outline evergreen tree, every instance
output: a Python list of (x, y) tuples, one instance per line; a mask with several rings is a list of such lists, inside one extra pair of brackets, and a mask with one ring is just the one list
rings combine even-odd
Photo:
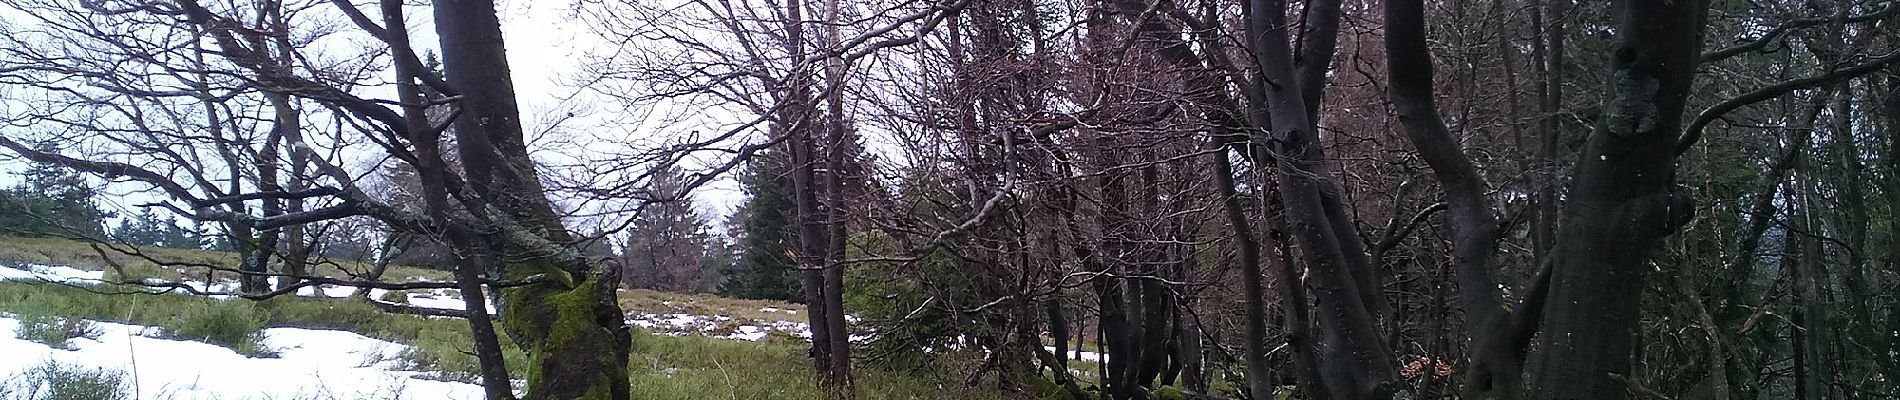
[[(55, 165), (34, 163), (22, 174), (23, 184), (0, 194), (0, 234), (28, 236), (78, 236), (97, 237), (103, 233), (102, 222), (108, 215), (92, 201), (97, 193), (79, 173)], [(56, 145), (42, 143), (36, 145), (36, 151), (55, 154), (59, 151)]]
[(792, 225), (792, 194), (778, 159), (762, 153), (746, 166), (739, 178), (742, 188), (749, 197), (729, 219), (728, 232), (737, 244), (735, 251), (737, 259), (733, 266), (724, 270), (725, 279), (720, 288), (720, 295), (743, 298), (800, 301), (803, 297), (794, 262), (787, 253)]
[(707, 271), (717, 264), (708, 263), (715, 239), (709, 234), (708, 228), (694, 207), (693, 197), (684, 192), (685, 179), (676, 168), (669, 166), (655, 170), (646, 194), (655, 201), (647, 206), (630, 226), (628, 238), (621, 256), (621, 281), (628, 287), (678, 292), (711, 292), (717, 289), (718, 276)]
[(133, 245), (196, 249), (200, 247), (200, 241), (196, 234), (188, 229), (177, 225), (173, 219), (153, 213), (151, 209), (146, 209), (137, 216), (122, 219), (111, 235), (114, 240)]

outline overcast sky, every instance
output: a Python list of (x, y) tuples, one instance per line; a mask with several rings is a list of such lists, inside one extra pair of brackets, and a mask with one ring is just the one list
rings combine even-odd
[[(591, 98), (572, 84), (579, 74), (581, 59), (589, 52), (607, 51), (604, 41), (575, 19), (569, 1), (501, 0), (500, 12), (518, 99), (522, 107), (524, 124), (531, 133), (537, 159), (556, 164), (587, 162), (590, 155), (624, 152), (632, 141), (667, 137), (708, 127), (674, 124), (656, 124), (649, 121), (672, 117), (666, 108), (630, 110)], [(718, 221), (744, 199), (732, 179), (723, 179), (695, 193), (700, 209), (714, 221)], [(430, 23), (430, 10), (425, 6), (408, 7), (413, 39), (421, 52), (436, 48), (436, 38)], [(11, 173), (22, 169), (25, 165), (6, 153), (0, 162), (0, 183), (10, 187), (19, 179)], [(130, 210), (130, 205), (150, 201), (152, 195), (135, 193), (128, 197), (102, 199), (107, 209)], [(22, 20), (21, 11), (0, 4), (0, 25)], [(372, 2), (359, 1), (359, 6), (376, 18)], [(372, 91), (360, 95), (392, 99), (393, 94)], [(0, 99), (0, 115), (8, 112), (4, 97)], [(107, 191), (119, 194), (130, 193), (129, 189)], [(718, 112), (714, 110), (695, 109), (696, 113)], [(537, 135), (533, 132), (551, 132), (550, 136)], [(7, 94), (0, 88), (0, 97)]]

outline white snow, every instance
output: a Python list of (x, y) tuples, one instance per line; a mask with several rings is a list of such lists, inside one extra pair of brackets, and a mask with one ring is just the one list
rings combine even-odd
[[(0, 281), (16, 280), (23, 281), (41, 281), (80, 285), (90, 285), (104, 283), (104, 271), (90, 271), (69, 267), (32, 264), (26, 264), (18, 267), (0, 266)], [(431, 289), (426, 291), (405, 293), (404, 303), (417, 307), (456, 310), (466, 310), (461, 296), (449, 293), (454, 289)], [(343, 286), (317, 285), (298, 289), (297, 296), (315, 296), (320, 292), (324, 297), (338, 298), (349, 297), (357, 288)], [(210, 284), (200, 281), (182, 280), (176, 282), (201, 292), (220, 293), (236, 292), (239, 287), (236, 281), (226, 280)], [(381, 289), (372, 289), (368, 294), (370, 299), (378, 301), (389, 291)], [(145, 282), (149, 284), (165, 284), (174, 282), (146, 277)], [(487, 302), (488, 313), (495, 314), (496, 307), (492, 302)], [(210, 298), (225, 299), (230, 295), (211, 295)], [(278, 277), (269, 277), (273, 285)]]
[[(1076, 352), (1072, 349), (1067, 353), (1070, 359), (1077, 359), (1085, 361), (1095, 362), (1099, 363), (1106, 359), (1103, 354), (1095, 352), (1082, 351), (1078, 357)], [(1044, 346), (1048, 351), (1055, 352), (1056, 348), (1053, 346)]]
[(392, 370), (401, 366), (397, 356), (407, 347), (349, 332), (287, 328), (266, 328), (264, 346), (279, 353), (280, 358), (250, 358), (216, 345), (190, 341), (170, 340), (141, 336), (157, 331), (154, 327), (98, 322), (94, 323), (102, 333), (97, 340), (81, 338), (70, 341), (68, 351), (13, 337), (20, 321), (5, 316), (0, 318), (0, 377), (10, 377), (51, 359), (62, 364), (122, 370), (135, 384), (136, 393), (141, 399), (262, 398), (303, 398), (348, 399), (371, 398), (480, 399), (484, 394), (478, 385), (420, 379), (421, 372)]
[(76, 284), (87, 284), (100, 282), (104, 276), (104, 271), (87, 271), (64, 266), (53, 266), (33, 264), (26, 264), (19, 267), (0, 267), (0, 281), (14, 280), (31, 281), (43, 281)]

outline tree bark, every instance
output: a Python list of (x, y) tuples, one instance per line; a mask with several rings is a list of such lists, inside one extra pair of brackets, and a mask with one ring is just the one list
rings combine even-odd
[[(1272, 126), (1273, 131), (1257, 131), (1256, 143), (1267, 143), (1273, 154), (1277, 181), (1289, 212), (1286, 218), (1307, 262), (1321, 310), (1319, 317), (1327, 363), (1323, 369), (1328, 391), (1337, 399), (1388, 399), (1399, 390), (1395, 363), (1379, 334), (1375, 312), (1379, 289), (1363, 245), (1358, 239), (1339, 197), (1340, 191), (1326, 162), (1309, 106), (1303, 87), (1325, 82), (1299, 82), (1288, 56), (1294, 53), (1288, 44), (1285, 1), (1253, 0), (1247, 10), (1247, 38), (1261, 72), (1257, 90), (1264, 91), (1264, 101), (1251, 106), (1264, 109), (1271, 120), (1255, 126)], [(1308, 42), (1337, 32), (1315, 31), (1306, 33)], [(1338, 6), (1322, 1), (1307, 4), (1320, 10)]]
[[(453, 124), (466, 181), (483, 203), (467, 210), (503, 226), (509, 235), (533, 235), (559, 246), (575, 242), (546, 197), (528, 153), (499, 21), (492, 0), (434, 0), (435, 27), (441, 42), (443, 68), (449, 85), (462, 95), (460, 116)], [(519, 279), (543, 274), (559, 282), (502, 290), (504, 325), (519, 343), (525, 343), (529, 359), (526, 397), (536, 399), (628, 399), (628, 364), (630, 335), (610, 282), (600, 282), (591, 263), (575, 261), (585, 257), (555, 257), (550, 255), (577, 252), (568, 248), (526, 248), (513, 239), (498, 249), (502, 278)], [(471, 295), (465, 291), (465, 298), (479, 298), (480, 290)]]
[(1268, 336), (1265, 290), (1261, 268), (1260, 243), (1255, 237), (1253, 224), (1248, 220), (1237, 192), (1231, 164), (1225, 144), (1216, 140), (1213, 163), (1214, 169), (1212, 175), (1217, 192), (1221, 197), (1223, 211), (1235, 240), (1240, 267), (1245, 325), (1243, 340), (1244, 358), (1247, 370), (1247, 381), (1250, 397), (1257, 399), (1272, 399), (1276, 389), (1272, 382), (1272, 367), (1266, 356), (1266, 344)]
[(826, 78), (828, 89), (826, 94), (828, 143), (826, 147), (826, 161), (827, 235), (829, 247), (826, 256), (822, 293), (827, 317), (829, 365), (827, 383), (838, 389), (844, 398), (850, 398), (852, 384), (849, 333), (842, 299), (844, 264), (848, 239), (845, 208), (848, 204), (844, 189), (845, 160), (849, 149), (855, 142), (846, 123), (843, 106), (843, 97), (846, 81), (838, 28), (839, 14), (838, 0), (827, 0), (827, 37), (835, 54), (827, 59)]
[(1659, 242), (1692, 216), (1691, 200), (1674, 189), (1674, 152), (1686, 99), (1692, 82), (1707, 6), (1697, 1), (1663, 2), (1620, 0), (1613, 5), (1616, 21), (1615, 36), (1611, 49), (1611, 94), (1598, 129), (1591, 135), (1574, 174), (1552, 257), (1551, 290), (1543, 324), (1535, 378), (1538, 396), (1551, 399), (1624, 399), (1629, 391), (1646, 260)]
[[(1457, 270), (1460, 301), (1464, 308), (1466, 331), (1470, 338), (1470, 364), (1465, 391), (1475, 398), (1516, 398), (1520, 389), (1525, 341), (1515, 340), (1532, 334), (1518, 329), (1534, 329), (1532, 324), (1514, 324), (1514, 319), (1492, 274), (1492, 260), (1504, 232), (1486, 195), (1488, 185), (1451, 134), (1440, 114), (1434, 96), (1433, 67), (1427, 43), (1423, 0), (1387, 0), (1385, 4), (1385, 46), (1392, 104), (1408, 138), (1431, 170), (1445, 193), (1452, 234), (1452, 258)], [(1520, 308), (1519, 314), (1536, 315), (1536, 311)]]

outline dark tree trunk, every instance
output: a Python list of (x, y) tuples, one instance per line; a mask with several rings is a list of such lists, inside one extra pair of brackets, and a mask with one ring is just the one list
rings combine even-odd
[[(1888, 174), (1887, 185), (1888, 210), (1900, 210), (1900, 65), (1889, 66), (1889, 75), (1882, 108), (1884, 114), (1888, 148), (1885, 157)], [(1891, 271), (1900, 271), (1900, 218), (1890, 218), (1888, 223), (1889, 241), (1887, 245), (1886, 270)], [(1890, 332), (1900, 332), (1900, 307), (1889, 303), (1886, 330)], [(1887, 377), (1900, 377), (1900, 361), (1892, 358), (1880, 358)], [(1900, 353), (1900, 340), (1889, 337), (1884, 340), (1886, 354)], [(1890, 392), (1900, 392), (1900, 379), (1888, 378)], [(1886, 285), (1892, 287), (1893, 283)]]
[(1616, 34), (1611, 50), (1611, 95), (1605, 106), (1605, 116), (1588, 141), (1576, 168), (1551, 257), (1551, 289), (1543, 323), (1535, 382), (1541, 397), (1552, 399), (1624, 399), (1630, 390), (1632, 355), (1635, 348), (1646, 260), (1659, 243), (1692, 215), (1691, 200), (1674, 189), (1674, 151), (1701, 41), (1706, 3), (1693, 1), (1663, 2), (1624, 0), (1615, 2)]
[[(631, 336), (614, 294), (614, 282), (601, 282), (594, 270), (601, 269), (579, 257), (554, 258), (545, 254), (574, 254), (578, 250), (561, 247), (575, 242), (546, 197), (527, 149), (501, 31), (493, 0), (435, 0), (434, 7), (435, 26), (441, 42), (442, 62), (448, 85), (461, 94), (461, 115), (455, 122), (455, 135), (467, 182), (483, 202), (468, 212), (487, 214), (504, 235), (524, 238), (493, 250), (503, 278), (512, 280), (538, 276), (551, 277), (555, 282), (503, 290), (504, 325), (517, 342), (528, 345), (527, 397), (535, 399), (625, 399), (629, 398), (627, 363)], [(529, 236), (556, 248), (529, 248), (521, 244)], [(478, 298), (481, 291), (477, 290), (464, 298)]]
[(1224, 143), (1216, 138), (1212, 176), (1218, 194), (1221, 198), (1223, 211), (1235, 240), (1240, 267), (1245, 325), (1243, 332), (1243, 359), (1246, 363), (1248, 388), (1251, 398), (1262, 399), (1274, 398), (1276, 388), (1272, 381), (1272, 366), (1266, 357), (1267, 327), (1266, 297), (1261, 268), (1261, 243), (1254, 237), (1255, 226), (1248, 220), (1236, 189), (1233, 169)]
[[(1470, 367), (1465, 390), (1475, 398), (1516, 398), (1520, 389), (1524, 351), (1535, 325), (1531, 323), (1514, 323), (1516, 319), (1535, 321), (1537, 307), (1519, 308), (1518, 318), (1513, 317), (1492, 274), (1492, 260), (1503, 234), (1503, 230), (1486, 195), (1488, 185), (1458, 144), (1441, 118), (1434, 98), (1433, 67), (1426, 41), (1424, 3), (1420, 0), (1388, 0), (1385, 4), (1387, 71), (1390, 76), (1390, 93), (1395, 110), (1408, 138), (1431, 169), (1444, 191), (1449, 212), (1452, 235), (1452, 260), (1457, 269), (1460, 302), (1463, 306), (1467, 333), (1470, 337)], [(1527, 302), (1539, 301), (1534, 290)]]
[[(1270, 224), (1268, 243), (1274, 244), (1277, 255), (1263, 255), (1281, 297), (1280, 314), (1282, 318), (1286, 345), (1290, 348), (1298, 386), (1307, 392), (1304, 397), (1311, 400), (1323, 400), (1335, 398), (1326, 389), (1318, 347), (1310, 317), (1312, 312), (1305, 282), (1294, 259), (1292, 241), (1288, 237), (1288, 230), (1285, 220), (1285, 206), (1268, 193), (1259, 200)], [(1263, 183), (1262, 187), (1271, 187)]]
[[(455, 263), (454, 276), (464, 302), (464, 308), (474, 341), (485, 395), (492, 400), (513, 398), (512, 380), (506, 368), (503, 353), (493, 321), (489, 317), (481, 282), (482, 267), (479, 247), (472, 245), (468, 232), (458, 230), (444, 231), (442, 236), (452, 246)], [(442, 226), (450, 226), (450, 206), (448, 193), (449, 167), (441, 151), (440, 136), (432, 126), (427, 113), (426, 100), (420, 87), (423, 74), (432, 73), (404, 63), (397, 63), (398, 93), (402, 105), (405, 127), (417, 158), (416, 170), (423, 192), (423, 199), (430, 218)], [(381, 0), (381, 9), (388, 27), (386, 40), (397, 58), (415, 58), (403, 11), (402, 0)], [(377, 262), (373, 275), (380, 276), (392, 257), (388, 252), (397, 239), (393, 235), (384, 241), (384, 254)], [(368, 296), (364, 289), (360, 294)]]
[[(1272, 121), (1255, 125), (1273, 127), (1272, 131), (1258, 131), (1255, 143), (1266, 143), (1274, 155), (1275, 176), (1288, 211), (1286, 219), (1310, 269), (1320, 309), (1319, 318), (1327, 364), (1323, 367), (1327, 390), (1336, 398), (1363, 399), (1391, 399), (1399, 389), (1394, 359), (1381, 338), (1376, 320), (1377, 280), (1364, 249), (1338, 196), (1340, 191), (1326, 162), (1308, 105), (1318, 99), (1303, 95), (1302, 87), (1325, 84), (1323, 80), (1300, 82), (1288, 56), (1293, 54), (1287, 39), (1286, 5), (1284, 1), (1254, 0), (1247, 9), (1247, 39), (1262, 73), (1256, 90), (1264, 90), (1264, 101), (1251, 106), (1264, 111)], [(1337, 33), (1321, 30), (1306, 33), (1307, 41)], [(1322, 10), (1338, 5), (1313, 2), (1307, 5)]]
[[(855, 142), (846, 123), (843, 104), (845, 82), (842, 55), (834, 54), (828, 61), (826, 70), (827, 90), (827, 119), (828, 143), (825, 150), (826, 158), (827, 237), (829, 246), (826, 256), (823, 284), (824, 303), (830, 363), (826, 380), (831, 386), (842, 388), (842, 394), (849, 398), (852, 384), (849, 333), (842, 297), (846, 250), (848, 239), (845, 208), (848, 204), (844, 189), (845, 160), (849, 149)], [(827, 0), (827, 26), (830, 45), (834, 51), (842, 50), (838, 31), (839, 11), (838, 0)]]
[[(1532, 229), (1534, 260), (1541, 265), (1547, 261), (1556, 236), (1556, 228), (1559, 224), (1558, 180), (1553, 172), (1558, 169), (1557, 153), (1564, 126), (1559, 116), (1563, 108), (1564, 68), (1566, 64), (1565, 43), (1567, 11), (1570, 0), (1547, 0), (1542, 7), (1532, 7), (1532, 24), (1541, 28), (1542, 44), (1533, 48), (1538, 51), (1534, 57), (1543, 68), (1539, 90), (1541, 140), (1538, 153), (1539, 167), (1545, 171), (1536, 182), (1535, 215)], [(1542, 20), (1546, 9), (1551, 21), (1546, 25)]]
[(1053, 296), (1044, 301), (1045, 313), (1048, 321), (1049, 335), (1053, 339), (1054, 355), (1057, 359), (1058, 366), (1066, 372), (1069, 365), (1068, 342), (1070, 335), (1068, 321), (1061, 309), (1060, 296)]

